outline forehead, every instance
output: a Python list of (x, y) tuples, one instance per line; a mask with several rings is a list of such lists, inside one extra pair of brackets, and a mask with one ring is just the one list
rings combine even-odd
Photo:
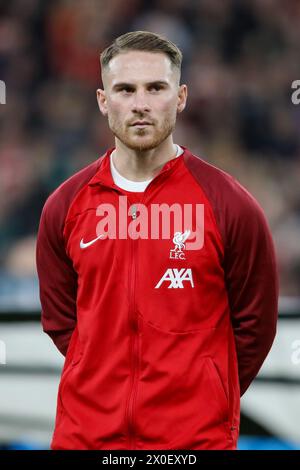
[(111, 85), (120, 80), (131, 83), (135, 83), (139, 81), (143, 82), (147, 82), (164, 79), (165, 80), (170, 80), (175, 73), (172, 67), (171, 62), (167, 55), (163, 53), (156, 53), (145, 51), (129, 51), (120, 53), (113, 58), (109, 63), (104, 75), (108, 80)]

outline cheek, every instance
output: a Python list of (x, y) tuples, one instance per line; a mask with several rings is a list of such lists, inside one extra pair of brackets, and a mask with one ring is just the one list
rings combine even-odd
[(175, 119), (176, 121), (176, 108), (173, 107), (175, 106), (171, 106), (169, 105), (160, 110), (159, 114), (159, 118), (158, 118), (162, 125), (166, 125), (166, 123), (169, 123), (174, 121)]
[(120, 102), (112, 100), (109, 100), (107, 104), (108, 106), (108, 110), (110, 114), (116, 117), (120, 116), (119, 115), (124, 113), (124, 105), (121, 105)]
[(108, 114), (110, 123), (114, 123), (119, 124), (119, 123), (124, 121), (123, 117), (124, 113), (124, 110), (118, 105), (111, 103), (109, 107), (108, 108)]
[(176, 114), (177, 104), (177, 100), (173, 98), (171, 98), (160, 102), (158, 105), (158, 112), (161, 113), (161, 117), (164, 118), (168, 116), (170, 117), (175, 115)]

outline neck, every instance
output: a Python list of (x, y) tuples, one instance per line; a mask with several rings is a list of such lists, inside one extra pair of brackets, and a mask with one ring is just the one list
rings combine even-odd
[(133, 181), (144, 181), (153, 178), (159, 172), (166, 162), (175, 157), (177, 148), (173, 141), (171, 134), (168, 138), (157, 147), (153, 149), (140, 151), (131, 149), (124, 145), (120, 140), (116, 138), (116, 147), (112, 155), (114, 165), (117, 171), (124, 177)]

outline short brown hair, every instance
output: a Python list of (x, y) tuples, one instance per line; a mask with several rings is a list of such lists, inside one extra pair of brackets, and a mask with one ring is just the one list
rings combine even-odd
[(129, 51), (130, 50), (135, 50), (166, 53), (174, 67), (178, 68), (179, 72), (181, 71), (182, 58), (182, 54), (179, 48), (172, 42), (161, 35), (152, 32), (144, 31), (133, 31), (120, 36), (114, 40), (112, 44), (103, 51), (100, 56), (101, 68), (104, 69), (109, 63), (113, 57), (120, 53)]

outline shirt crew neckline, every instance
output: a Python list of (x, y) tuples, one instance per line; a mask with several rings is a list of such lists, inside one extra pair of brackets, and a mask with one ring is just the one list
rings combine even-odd
[[(115, 167), (112, 156), (113, 152), (110, 155), (110, 165), (111, 173), (114, 183), (119, 187), (127, 191), (134, 192), (143, 192), (146, 188), (153, 178), (148, 180), (140, 181), (133, 181), (126, 178), (119, 173)], [(176, 158), (181, 155), (185, 151), (177, 144), (175, 144), (177, 148), (176, 154), (174, 158)]]

